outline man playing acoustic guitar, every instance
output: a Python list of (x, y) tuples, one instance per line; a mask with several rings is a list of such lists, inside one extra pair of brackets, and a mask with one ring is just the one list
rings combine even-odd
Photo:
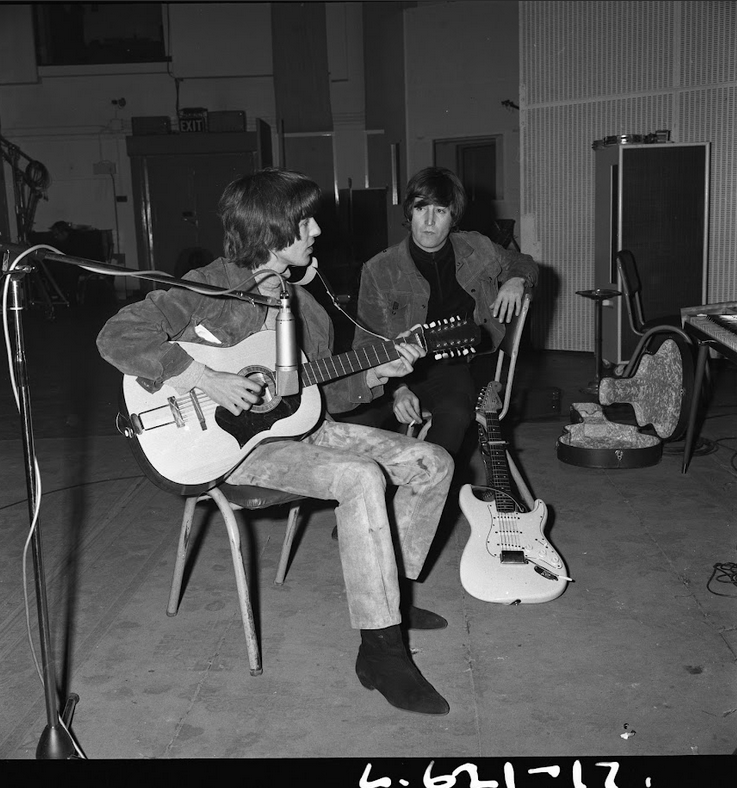
[[(396, 708), (428, 714), (447, 714), (450, 705), (418, 671), (406, 649), (400, 627), (431, 629), (446, 627), (446, 619), (400, 600), (400, 577), (417, 580), (433, 539), (452, 479), (453, 461), (443, 448), (370, 427), (336, 422), (323, 414), (310, 433), (296, 440), (279, 439), (258, 444), (225, 479), (229, 484), (256, 485), (323, 500), (336, 500), (340, 551), (351, 625), (362, 634), (355, 671), (364, 687), (378, 690)], [(142, 300), (126, 306), (103, 327), (97, 341), (101, 356), (152, 393), (166, 384), (183, 395), (195, 389), (235, 416), (251, 412), (267, 395), (259, 378), (220, 371), (192, 358), (178, 341), (228, 349), (260, 331), (274, 329), (278, 308), (227, 297), (218, 297), (176, 287), (151, 292)], [(314, 218), (319, 202), (319, 186), (300, 173), (269, 168), (231, 182), (220, 200), (220, 213), (225, 232), (224, 257), (185, 275), (189, 281), (244, 291), (258, 286), (254, 292), (278, 298), (287, 269), (309, 267), (313, 243), (321, 231)], [(418, 344), (396, 342), (397, 358), (320, 386), (329, 410), (339, 414), (381, 394), (387, 379), (407, 375), (426, 351)], [(301, 349), (310, 361), (331, 356), (333, 328), (327, 313), (304, 288), (287, 284)], [(397, 488), (387, 511), (387, 482)]]

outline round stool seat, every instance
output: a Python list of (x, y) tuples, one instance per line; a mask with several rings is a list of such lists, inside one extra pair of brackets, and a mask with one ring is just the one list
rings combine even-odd
[(622, 295), (622, 292), (616, 290), (603, 288), (598, 288), (591, 290), (576, 291), (577, 294), (592, 300), (601, 301)]

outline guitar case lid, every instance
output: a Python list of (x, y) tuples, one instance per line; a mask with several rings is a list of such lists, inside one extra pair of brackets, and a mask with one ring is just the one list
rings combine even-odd
[(639, 427), (652, 426), (657, 435), (664, 441), (673, 441), (682, 437), (686, 429), (693, 395), (694, 375), (693, 350), (679, 335), (672, 334), (654, 338), (660, 342), (655, 353), (643, 353), (634, 374), (627, 378), (606, 377), (601, 380), (599, 386), (599, 401), (603, 406), (626, 402), (632, 406)]

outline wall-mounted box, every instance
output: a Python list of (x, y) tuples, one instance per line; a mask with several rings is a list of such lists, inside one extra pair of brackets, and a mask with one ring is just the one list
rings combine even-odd
[(171, 122), (169, 116), (137, 116), (131, 118), (131, 126), (133, 135), (146, 135), (167, 134), (171, 134)]
[(243, 111), (210, 111), (208, 118), (208, 128), (210, 132), (242, 132), (246, 131), (246, 113)]

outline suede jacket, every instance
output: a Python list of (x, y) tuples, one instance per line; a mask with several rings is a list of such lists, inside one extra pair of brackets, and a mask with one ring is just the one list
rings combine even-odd
[[(425, 323), (430, 292), (429, 283), (418, 270), (411, 257), (408, 238), (376, 255), (363, 266), (357, 309), (358, 321), (369, 329), (390, 338), (416, 325)], [(514, 277), (524, 277), (526, 287), (532, 287), (537, 283), (538, 267), (531, 256), (504, 249), (480, 232), (452, 232), (449, 237), (454, 249), (457, 281), (475, 300), (474, 318), (476, 323), (487, 332), (495, 350), (504, 337), (505, 327), (491, 314), (491, 306), (499, 292), (499, 285)], [(365, 331), (357, 330), (353, 345), (359, 347), (377, 340)]]
[[(262, 329), (268, 308), (233, 298), (207, 296), (182, 288), (174, 287), (169, 290), (154, 290), (142, 300), (124, 307), (106, 323), (96, 339), (100, 355), (124, 374), (136, 376), (140, 384), (150, 392), (158, 390), (167, 379), (182, 373), (194, 360), (175, 340), (227, 347), (235, 345)], [(291, 308), (297, 320), (297, 336), (300, 347), (310, 361), (333, 355), (333, 325), (327, 313), (311, 294), (299, 286), (290, 286)], [(329, 411), (339, 413), (372, 400), (372, 391), (367, 384), (365, 371), (352, 374), (321, 386)], [(247, 289), (250, 272), (220, 257), (205, 267), (190, 271), (183, 278), (224, 288)]]

